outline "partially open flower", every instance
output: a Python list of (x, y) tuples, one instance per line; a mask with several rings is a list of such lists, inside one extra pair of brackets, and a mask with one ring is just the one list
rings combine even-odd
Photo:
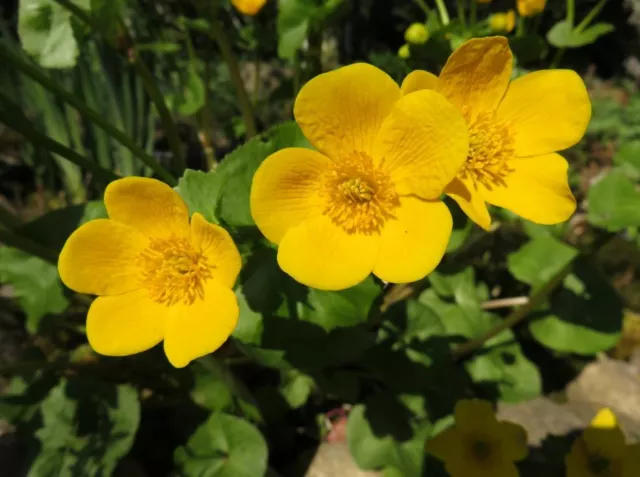
[(523, 17), (527, 17), (534, 16), (542, 12), (546, 5), (546, 0), (517, 0), (517, 7), (519, 15)]
[(257, 14), (264, 6), (267, 0), (231, 0), (231, 2), (235, 8), (243, 14), (252, 16)]
[(426, 25), (419, 23), (414, 23), (407, 28), (404, 36), (407, 43), (419, 45), (425, 44), (429, 38), (429, 34)]
[(505, 13), (497, 13), (490, 16), (489, 20), (489, 24), (492, 31), (496, 33), (509, 33), (513, 31), (515, 27), (516, 18), (515, 17), (515, 13), (512, 9)]

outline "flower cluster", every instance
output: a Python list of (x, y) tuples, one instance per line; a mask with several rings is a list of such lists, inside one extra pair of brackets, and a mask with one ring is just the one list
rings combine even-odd
[[(386, 282), (405, 283), (422, 279), (438, 265), (444, 255), (452, 230), (452, 217), (441, 196), (449, 195), (475, 223), (488, 230), (492, 221), (486, 204), (501, 206), (529, 220), (546, 225), (566, 221), (575, 209), (575, 200), (567, 184), (567, 161), (556, 153), (580, 141), (590, 117), (590, 103), (584, 84), (576, 73), (566, 70), (538, 71), (512, 81), (512, 53), (504, 36), (469, 40), (451, 55), (439, 77), (425, 71), (413, 71), (400, 86), (390, 76), (369, 64), (355, 64), (315, 77), (300, 90), (293, 111), (298, 124), (315, 149), (285, 148), (266, 158), (253, 177), (250, 196), (251, 213), (261, 233), (278, 247), (278, 263), (284, 271), (303, 284), (320, 289), (339, 290), (354, 286), (372, 273)], [(161, 342), (171, 363), (179, 367), (218, 348), (231, 335), (238, 318), (238, 305), (232, 289), (242, 263), (237, 249), (228, 233), (195, 213), (189, 222), (188, 208), (176, 192), (154, 179), (128, 178), (112, 182), (104, 196), (110, 219), (90, 221), (71, 235), (60, 256), (59, 269), (64, 284), (78, 292), (99, 295), (88, 312), (87, 327), (89, 342), (101, 354), (116, 356), (141, 352)], [(421, 42), (428, 34), (418, 25), (409, 37)]]

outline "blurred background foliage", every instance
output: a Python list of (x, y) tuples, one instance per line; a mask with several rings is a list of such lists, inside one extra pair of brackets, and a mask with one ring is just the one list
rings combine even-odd
[[(518, 20), (508, 39), (517, 58), (516, 74), (552, 67), (573, 68), (585, 78), (593, 101), (593, 117), (585, 140), (565, 153), (571, 164), (570, 181), (580, 207), (566, 224), (540, 227), (499, 209), (491, 232), (474, 227), (451, 201), (456, 221), (448, 253), (437, 271), (419, 283), (391, 287), (371, 278), (344, 292), (317, 291), (298, 284), (277, 267), (275, 251), (257, 231), (248, 207), (252, 174), (269, 154), (284, 147), (311, 147), (292, 120), (292, 103), (302, 84), (320, 72), (357, 61), (371, 62), (399, 81), (414, 68), (438, 72), (451, 51), (468, 37), (492, 35), (490, 15), (516, 8), (513, 0), (495, 0), (487, 4), (447, 1), (448, 22), (434, 2), (418, 0), (269, 0), (256, 16), (241, 15), (227, 0), (20, 0), (0, 6), (0, 380), (0, 467), (6, 476), (165, 476), (268, 477), (304, 475), (321, 442), (346, 442), (358, 467), (396, 476), (445, 475), (440, 463), (424, 455), (424, 442), (450, 424), (456, 400), (477, 396), (499, 403), (522, 403), (546, 395), (562, 401), (567, 384), (600, 355), (627, 361), (639, 343), (640, 305), (640, 120), (638, 2), (549, 0), (542, 14)], [(158, 349), (129, 358), (100, 358), (86, 345), (84, 322), (90, 297), (73, 294), (59, 280), (55, 263), (64, 241), (80, 223), (107, 215), (101, 200), (105, 184), (117, 176), (155, 176), (175, 186), (191, 210), (229, 228), (242, 253), (244, 266), (236, 291), (242, 309), (239, 325), (224, 348), (180, 371), (170, 367)], [(562, 439), (539, 459), (522, 464), (523, 475), (563, 475)], [(428, 39), (408, 46), (400, 56), (408, 26), (424, 24)], [(569, 23), (568, 4), (576, 4)]]

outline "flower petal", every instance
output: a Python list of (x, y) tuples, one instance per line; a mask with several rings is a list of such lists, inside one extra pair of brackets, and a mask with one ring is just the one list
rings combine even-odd
[(377, 138), (374, 159), (388, 170), (399, 194), (403, 195), (414, 194), (426, 200), (439, 198), (447, 184), (455, 177), (466, 158), (468, 150), (468, 133), (466, 124), (462, 116), (444, 97), (433, 91), (423, 90), (403, 97), (395, 106), (384, 123)]
[(195, 213), (191, 220), (191, 241), (196, 250), (201, 250), (204, 255), (208, 260), (209, 265), (215, 266), (213, 274), (220, 282), (224, 286), (232, 288), (236, 280), (241, 268), (241, 258), (238, 250), (233, 240), (227, 231), (220, 226), (207, 222), (205, 218), (199, 213)]
[(623, 461), (623, 468), (622, 477), (635, 477), (640, 475), (640, 443), (636, 443), (627, 446), (627, 452), (625, 457)]
[(571, 450), (565, 457), (566, 477), (581, 477), (588, 476), (590, 472), (589, 465), (589, 456), (586, 444), (581, 436), (574, 440)]
[(381, 235), (379, 257), (372, 272), (384, 281), (395, 283), (405, 283), (419, 280), (434, 270), (441, 260), (446, 250), (452, 229), (452, 217), (446, 205), (440, 201), (427, 201), (414, 197), (402, 197), (400, 207), (395, 210), (395, 219), (390, 219), (385, 224)]
[(250, 200), (252, 216), (261, 232), (272, 242), (279, 243), (290, 228), (298, 225), (306, 219), (317, 215), (322, 211), (319, 193), (322, 183), (322, 177), (332, 163), (327, 157), (315, 151), (301, 148), (285, 148), (271, 155), (261, 164), (253, 177)]
[(479, 113), (495, 111), (507, 90), (512, 71), (513, 58), (506, 37), (496, 36), (469, 40), (457, 49), (449, 58), (439, 77), (437, 91), (443, 94), (457, 107), (462, 111), (467, 111), (471, 118)]
[(401, 88), (402, 93), (405, 95), (424, 89), (431, 90), (435, 90), (437, 86), (438, 77), (431, 73), (423, 70), (415, 70), (405, 77), (402, 83)]
[(513, 462), (502, 461), (491, 469), (491, 473), (486, 475), (489, 476), (493, 477), (520, 477), (519, 471), (516, 466)]
[(425, 448), (427, 452), (442, 461), (449, 462), (459, 462), (464, 459), (463, 439), (458, 429), (454, 427), (450, 427), (441, 432), (436, 436), (428, 441)]
[(519, 461), (528, 456), (527, 434), (524, 428), (517, 424), (510, 422), (502, 421), (498, 423), (498, 431), (502, 452), (507, 460), (512, 461)]
[(135, 290), (141, 287), (141, 276), (137, 261), (138, 256), (148, 244), (148, 239), (133, 228), (110, 219), (98, 219), (87, 222), (73, 232), (66, 242), (59, 256), (58, 265), (59, 274), (64, 284), (76, 292), (100, 295), (115, 295)]
[(190, 237), (188, 208), (178, 193), (165, 183), (154, 179), (138, 177), (128, 177), (110, 183), (105, 192), (104, 201), (110, 218), (135, 228), (144, 234), (151, 237), (163, 237), (174, 235), (181, 237)]
[(554, 224), (566, 221), (575, 211), (576, 203), (568, 184), (567, 172), (568, 166), (567, 161), (560, 155), (554, 153), (530, 158), (520, 158), (510, 161), (509, 166), (514, 170), (504, 178), (506, 186), (495, 186), (491, 191), (481, 185), (482, 194), (488, 203), (505, 208), (530, 221), (541, 224)]
[(466, 215), (474, 222), (485, 230), (490, 230), (491, 218), (484, 200), (482, 194), (478, 192), (472, 184), (456, 178), (445, 188), (445, 193), (455, 200)]
[(232, 290), (220, 284), (218, 280), (214, 279), (206, 281), (204, 299), (195, 301), (191, 306), (182, 304), (171, 307), (170, 315), (167, 321), (164, 345), (165, 353), (171, 364), (177, 368), (185, 367), (193, 360), (208, 354), (219, 348), (230, 336), (237, 324), (239, 313), (239, 309), (236, 296)]
[(314, 146), (332, 159), (336, 160), (355, 151), (371, 154), (375, 138), (384, 119), (401, 95), (400, 89), (393, 79), (381, 70), (371, 65), (361, 63), (340, 68), (334, 71), (322, 74), (309, 81), (301, 90), (296, 99), (294, 109), (295, 118), (305, 135)]
[(583, 137), (591, 116), (591, 106), (588, 94), (583, 81), (573, 70), (545, 70), (528, 74), (512, 82), (498, 110), (498, 117), (512, 124), (515, 141), (515, 152), (518, 157), (541, 155), (563, 150), (575, 144)]
[(484, 431), (488, 433), (495, 429), (497, 425), (496, 417), (490, 402), (476, 399), (464, 399), (457, 402), (454, 411), (456, 428), (464, 432), (473, 431)]
[(324, 215), (308, 220), (288, 231), (280, 244), (278, 252), (278, 263), (285, 272), (301, 283), (314, 288), (328, 290), (341, 290), (358, 284), (371, 273), (378, 257), (379, 235), (349, 234), (331, 221), (328, 217)]
[(150, 349), (159, 343), (163, 339), (166, 320), (169, 314), (169, 307), (152, 301), (144, 288), (135, 291), (115, 296), (105, 296), (96, 298), (90, 306), (87, 318), (87, 337), (92, 348), (99, 354), (110, 356), (124, 356), (138, 353)]

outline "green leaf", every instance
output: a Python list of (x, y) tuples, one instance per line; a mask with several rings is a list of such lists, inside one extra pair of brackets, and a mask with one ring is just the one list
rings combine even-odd
[[(70, 68), (75, 66), (79, 51), (71, 22), (72, 14), (53, 0), (20, 0), (18, 16), (18, 32), (22, 46), (27, 53), (32, 56), (45, 68)], [(89, 0), (72, 0), (77, 6), (86, 10), (90, 8)]]
[(66, 381), (62, 380), (41, 404), (42, 426), (35, 434), (41, 443), (41, 450), (34, 460), (27, 477), (72, 477), (79, 475), (91, 477), (111, 476), (120, 459), (126, 455), (131, 448), (140, 419), (140, 408), (136, 390), (127, 385), (115, 386), (99, 382), (79, 380)]
[(298, 408), (305, 404), (314, 388), (314, 380), (309, 376), (296, 370), (290, 370), (282, 372), (283, 380), (280, 386), (280, 392), (291, 408)]
[(255, 225), (250, 212), (249, 199), (252, 178), (259, 165), (271, 154), (285, 147), (311, 147), (295, 122), (288, 122), (272, 128), (261, 136), (252, 139), (245, 144), (226, 156), (216, 170), (205, 174), (188, 170), (180, 180), (177, 190), (188, 205), (191, 212), (200, 212), (209, 220), (226, 224), (234, 227), (251, 226)]
[(195, 114), (204, 106), (206, 93), (206, 89), (204, 83), (199, 74), (193, 61), (190, 61), (187, 67), (183, 69), (183, 73), (180, 76), (178, 91), (167, 95), (165, 99), (171, 110), (176, 111), (181, 115), (186, 116), (191, 116)]
[(397, 397), (386, 394), (378, 393), (369, 397), (364, 403), (354, 406), (349, 416), (347, 426), (347, 439), (350, 450), (359, 467), (366, 470), (375, 470), (387, 467), (394, 467), (404, 475), (411, 476), (421, 475), (424, 456), (424, 446), (431, 429), (431, 424), (424, 409), (424, 400), (423, 396), (403, 395)]
[(59, 278), (56, 266), (18, 250), (7, 247), (0, 247), (0, 283), (12, 285), (14, 295), (18, 300), (27, 317), (26, 327), (29, 332), (34, 333), (38, 331), (40, 320), (48, 313), (54, 314), (63, 312), (68, 307), (68, 302), (64, 295), (64, 290)]
[(574, 28), (567, 20), (563, 20), (552, 27), (547, 34), (547, 39), (550, 44), (558, 48), (578, 48), (593, 43), (600, 37), (616, 29), (612, 24), (606, 23), (599, 23), (588, 27), (580, 31)]
[(212, 373), (204, 367), (200, 361), (195, 361), (189, 368), (193, 374), (194, 384), (190, 394), (193, 401), (202, 407), (214, 411), (227, 411), (233, 409), (233, 399), (227, 383), (218, 375)]
[(146, 51), (151, 51), (157, 54), (174, 53), (179, 52), (182, 48), (180, 44), (172, 42), (163, 42), (161, 41), (159, 42), (141, 43), (136, 46), (137, 52)]
[(318, 10), (314, 1), (310, 0), (278, 0), (278, 7), (277, 29), (278, 33), (278, 57), (285, 59), (293, 59), (296, 53), (302, 46), (307, 36), (310, 22)]
[(515, 252), (509, 254), (507, 261), (508, 268), (512, 275), (519, 280), (535, 287), (541, 286), (555, 276), (573, 260), (577, 256), (578, 252), (575, 248), (559, 241), (552, 237), (548, 236), (535, 238), (527, 243)]
[(613, 158), (614, 163), (618, 165), (623, 172), (631, 179), (636, 181), (640, 179), (640, 140), (635, 140), (626, 142), (620, 145)]
[(174, 454), (174, 459), (182, 475), (186, 477), (261, 477), (265, 475), (267, 470), (267, 458), (268, 454), (267, 445), (259, 430), (248, 422), (237, 417), (221, 413), (215, 413), (192, 434), (186, 445), (177, 449)]
[(346, 290), (334, 292), (313, 289), (309, 289), (306, 306), (302, 309), (301, 318), (307, 321), (317, 324), (327, 331), (340, 327), (350, 327), (366, 322), (374, 302), (381, 292), (380, 286), (370, 277), (369, 277), (361, 283)]
[(529, 327), (534, 338), (545, 346), (557, 351), (577, 353), (587, 355), (593, 354), (610, 349), (616, 344), (620, 337), (623, 315), (622, 301), (605, 277), (583, 260), (579, 259), (575, 263), (573, 272), (565, 279), (563, 288), (552, 295), (548, 307), (537, 312), (531, 319)]
[(588, 192), (588, 219), (591, 224), (604, 228), (612, 232), (616, 232), (628, 227), (640, 225), (640, 194), (635, 185), (622, 170), (614, 169), (609, 174), (591, 186)]

